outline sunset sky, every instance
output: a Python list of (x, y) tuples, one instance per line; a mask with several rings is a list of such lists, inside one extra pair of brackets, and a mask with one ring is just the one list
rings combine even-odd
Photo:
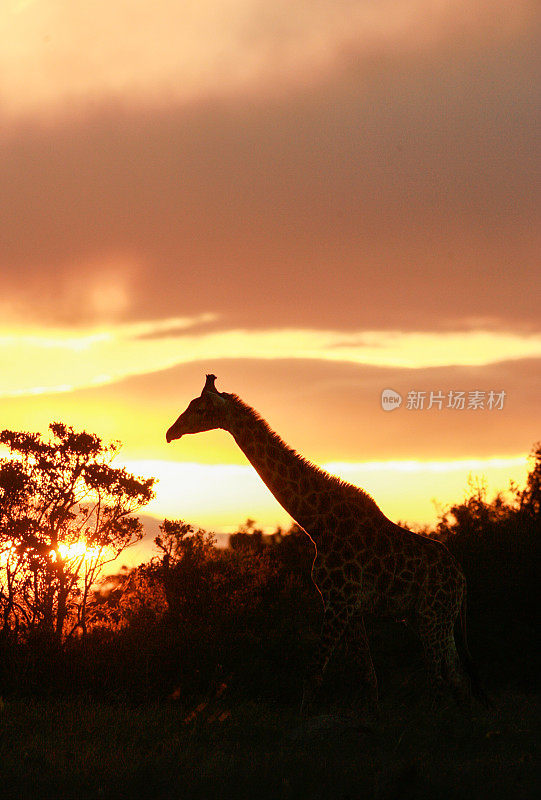
[[(436, 519), (437, 505), (463, 499), (469, 474), (484, 476), (494, 490), (524, 479), (530, 447), (540, 439), (541, 362), (539, 149), (540, 5), (534, 0), (201, 0), (5, 0), (0, 6), (0, 196), (2, 292), (0, 296), (0, 428), (43, 431), (55, 419), (124, 443), (119, 461), (138, 474), (158, 476), (157, 498), (145, 511), (227, 532), (250, 516), (265, 526), (290, 523), (226, 432), (212, 432), (166, 445), (165, 431), (202, 387), (206, 371), (218, 375), (218, 389), (239, 394), (303, 455), (369, 490), (390, 518), (421, 524)], [(402, 394), (402, 407), (387, 413), (380, 405), (384, 388)], [(449, 392), (464, 391), (465, 407), (449, 408)], [(500, 394), (502, 407), (487, 408), (490, 391)], [(475, 392), (483, 392), (484, 408), (469, 408)], [(425, 392), (424, 408), (408, 408), (416, 397)]]

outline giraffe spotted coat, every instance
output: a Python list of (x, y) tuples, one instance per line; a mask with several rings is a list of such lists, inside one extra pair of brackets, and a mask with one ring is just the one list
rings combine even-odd
[(167, 442), (188, 434), (219, 428), (230, 433), (276, 499), (309, 536), (317, 549), (311, 574), (324, 602), (324, 617), (319, 651), (307, 685), (306, 700), (310, 701), (321, 682), (328, 663), (342, 637), (348, 637), (357, 655), (360, 679), (367, 689), (369, 703), (377, 703), (377, 684), (364, 624), (364, 613), (387, 615), (407, 619), (419, 634), (432, 684), (440, 688), (447, 684), (457, 692), (463, 691), (465, 677), (456, 648), (454, 634), (455, 622), (459, 616), (466, 650), (464, 623), (466, 584), (462, 571), (448, 550), (440, 543), (400, 527), (389, 520), (366, 492), (327, 473), (288, 447), (258, 414), (235, 395), (218, 392), (215, 387), (215, 376), (209, 375), (201, 395), (193, 400), (167, 432)]

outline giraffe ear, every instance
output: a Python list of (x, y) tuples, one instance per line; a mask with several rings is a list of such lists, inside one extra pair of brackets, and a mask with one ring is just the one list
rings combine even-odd
[(216, 375), (212, 374), (206, 374), (206, 381), (201, 394), (202, 397), (205, 393), (210, 393), (220, 395), (215, 386)]

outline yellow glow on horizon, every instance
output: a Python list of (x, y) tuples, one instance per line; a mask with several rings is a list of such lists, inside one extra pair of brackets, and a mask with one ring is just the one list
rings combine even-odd
[(191, 335), (189, 328), (217, 319), (213, 314), (203, 314), (192, 318), (175, 318), (153, 322), (129, 323), (89, 330), (5, 330), (0, 329), (0, 370), (2, 374), (0, 397), (16, 397), (24, 395), (67, 392), (115, 382), (127, 377), (147, 374), (198, 361), (215, 363), (221, 359), (304, 359), (400, 368), (424, 368), (440, 366), (481, 366), (501, 361), (541, 356), (541, 336), (484, 331), (449, 333), (408, 333), (397, 331), (363, 331), (345, 334), (339, 331), (304, 329), (251, 330), (229, 330)]
[[(480, 477), (486, 484), (489, 498), (498, 491), (508, 491), (510, 479), (523, 486), (528, 470), (528, 459), (526, 455), (441, 461), (337, 462), (323, 464), (326, 470), (368, 491), (389, 518), (420, 525), (436, 523), (440, 507), (462, 501), (467, 493), (469, 476)], [(276, 502), (251, 465), (207, 464), (153, 460), (127, 461), (127, 468), (134, 473), (158, 478), (155, 499), (142, 512), (158, 518), (180, 518), (197, 525), (221, 532), (232, 532), (249, 516), (263, 526), (271, 528), (277, 524), (288, 527), (292, 519)]]
[(512, 457), (496, 457), (482, 458), (460, 459), (449, 461), (431, 461), (415, 460), (368, 462), (357, 463), (353, 462), (329, 462), (325, 465), (325, 469), (334, 474), (346, 474), (351, 471), (356, 472), (360, 467), (367, 471), (386, 471), (390, 470), (401, 472), (442, 472), (472, 470), (491, 468), (504, 468), (527, 464), (527, 456), (514, 456)]

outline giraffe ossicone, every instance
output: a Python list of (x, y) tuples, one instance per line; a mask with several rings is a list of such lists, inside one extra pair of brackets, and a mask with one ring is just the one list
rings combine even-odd
[(213, 374), (206, 374), (206, 381), (201, 394), (208, 392), (213, 392), (211, 393), (219, 394), (216, 388), (215, 383), (217, 376)]
[[(321, 683), (328, 663), (339, 642), (347, 636), (357, 656), (361, 680), (367, 691), (369, 704), (377, 706), (377, 683), (362, 615), (367, 612), (407, 619), (419, 634), (432, 684), (438, 691), (448, 686), (459, 696), (464, 696), (471, 686), (482, 697), (467, 645), (465, 624), (466, 582), (463, 572), (447, 548), (439, 542), (401, 527), (389, 520), (365, 491), (326, 472), (294, 451), (274, 432), (260, 415), (236, 395), (218, 391), (215, 386), (216, 375), (208, 374), (201, 395), (192, 401), (167, 432), (166, 439), (170, 442), (185, 435), (221, 428), (229, 432), (276, 499), (313, 541), (316, 551), (311, 576), (323, 599), (324, 615), (319, 653), (307, 684), (306, 697), (308, 702)], [(462, 659), (458, 654), (454, 633), (459, 637)]]

